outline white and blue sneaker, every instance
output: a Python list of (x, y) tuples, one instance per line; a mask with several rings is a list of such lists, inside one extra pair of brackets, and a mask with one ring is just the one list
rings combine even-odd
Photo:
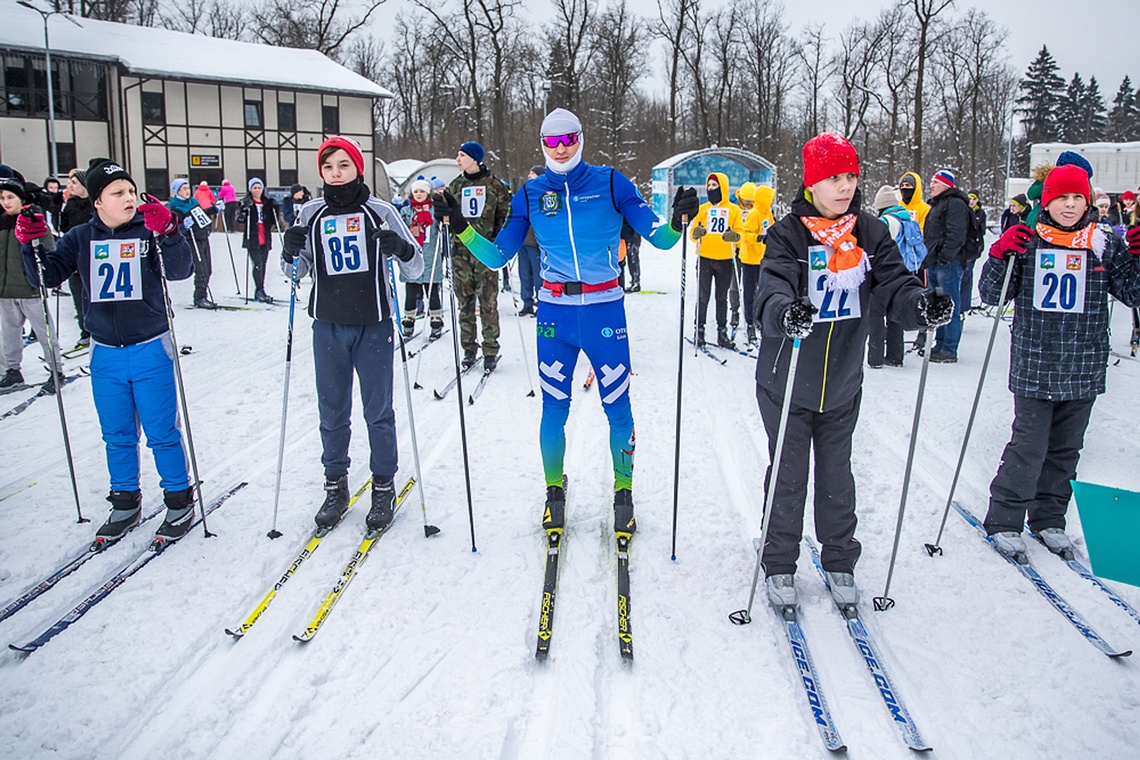
[(1059, 528), (1049, 528), (1036, 532), (1038, 537), (1048, 550), (1055, 554), (1063, 554), (1072, 550), (1072, 542), (1063, 529)]
[(783, 609), (796, 606), (798, 602), (793, 574), (779, 574), (769, 576), (765, 580), (765, 587), (770, 604), (778, 609)]
[(837, 606), (841, 609), (857, 606), (859, 599), (859, 592), (852, 573), (828, 571), (826, 576), (831, 595)]
[(990, 537), (995, 547), (999, 553), (1011, 558), (1025, 557), (1027, 550), (1025, 542), (1020, 532), (1008, 531), (1003, 531), (991, 535)]

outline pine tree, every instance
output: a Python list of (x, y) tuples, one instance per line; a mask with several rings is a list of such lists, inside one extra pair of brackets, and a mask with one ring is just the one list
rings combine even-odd
[(1043, 46), (1037, 57), (1030, 65), (1019, 86), (1020, 95), (1016, 101), (1016, 112), (1021, 115), (1028, 143), (1050, 142), (1059, 139), (1056, 108), (1062, 97), (1061, 92), (1065, 82), (1058, 74), (1059, 67), (1048, 50), (1047, 46)]
[(1091, 76), (1088, 85), (1085, 90), (1081, 105), (1081, 112), (1084, 128), (1083, 142), (1101, 141), (1106, 139), (1108, 126), (1106, 105), (1100, 92), (1099, 85), (1095, 76)]
[(1108, 116), (1108, 135), (1111, 140), (1118, 141), (1127, 141), (1136, 139), (1139, 114), (1138, 114), (1134, 91), (1129, 76), (1126, 75), (1121, 83), (1113, 100), (1113, 107)]
[(1080, 74), (1076, 72), (1070, 81), (1064, 94), (1058, 102), (1055, 111), (1055, 117), (1057, 125), (1057, 137), (1060, 141), (1070, 143), (1079, 143), (1085, 141), (1086, 131), (1086, 120), (1084, 115), (1083, 108), (1086, 98), (1086, 86)]

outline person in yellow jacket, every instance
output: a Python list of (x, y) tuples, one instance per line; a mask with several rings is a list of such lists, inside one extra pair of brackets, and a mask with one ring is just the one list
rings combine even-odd
[(926, 218), (931, 208), (930, 204), (923, 200), (923, 187), (922, 180), (916, 172), (908, 172), (903, 174), (899, 181), (898, 189), (903, 201), (903, 207), (907, 209), (914, 220), (918, 222), (920, 229), (924, 230)]
[(717, 345), (734, 350), (735, 346), (730, 337), (727, 329), (728, 310), (727, 294), (733, 279), (734, 244), (739, 242), (742, 217), (740, 208), (729, 200), (729, 183), (725, 173), (715, 172), (709, 174), (706, 183), (708, 201), (702, 204), (690, 230), (690, 237), (698, 243), (698, 272), (697, 345), (704, 345), (704, 328), (712, 283), (716, 279), (716, 292)]
[(767, 231), (776, 221), (772, 212), (775, 190), (768, 186), (758, 186), (748, 181), (737, 192), (737, 198), (743, 213), (741, 232), (742, 238), (738, 246), (743, 292), (743, 301), (747, 333), (747, 342), (750, 348), (757, 340), (757, 316), (754, 312), (754, 298), (759, 279), (760, 264), (765, 252)]

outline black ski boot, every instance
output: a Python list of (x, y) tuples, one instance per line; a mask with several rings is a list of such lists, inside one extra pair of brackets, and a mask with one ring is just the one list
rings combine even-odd
[(499, 358), (498, 355), (484, 355), (483, 368), (484, 373), (491, 373), (497, 366)]
[(697, 327), (696, 336), (696, 346), (706, 346), (705, 335), (705, 329), (703, 325)]
[(366, 525), (369, 530), (377, 530), (386, 529), (392, 522), (394, 515), (395, 489), (393, 480), (375, 478), (372, 490), (372, 506), (366, 518)]
[(562, 486), (548, 486), (543, 519), (542, 523), (544, 530), (550, 531), (555, 530), (562, 530), (564, 525), (565, 507), (565, 492)]
[(318, 529), (330, 530), (338, 524), (348, 508), (349, 494), (347, 474), (335, 479), (326, 478), (325, 486), (326, 496), (324, 502), (316, 514), (314, 519)]
[(429, 337), (429, 341), (433, 341), (441, 337), (443, 330), (444, 324), (441, 311), (432, 309), (429, 313), (430, 330)]
[(622, 489), (615, 492), (614, 503), (614, 530), (616, 534), (626, 534), (632, 536), (636, 531), (632, 493), (631, 489)]
[(156, 537), (171, 541), (179, 539), (188, 532), (193, 522), (195, 506), (192, 487), (177, 491), (164, 491), (164, 502), (167, 509), (164, 521), (156, 532)]
[(465, 371), (471, 368), (475, 363), (477, 359), (477, 350), (466, 350), (465, 348), (462, 364), (462, 369)]
[(98, 529), (95, 541), (98, 548), (117, 540), (122, 537), (125, 533), (140, 522), (142, 507), (142, 495), (140, 490), (126, 491), (111, 490), (106, 500), (112, 504), (111, 512), (105, 523)]
[(736, 348), (734, 343), (728, 333), (727, 327), (719, 327), (717, 331), (717, 345), (720, 347), (732, 350)]

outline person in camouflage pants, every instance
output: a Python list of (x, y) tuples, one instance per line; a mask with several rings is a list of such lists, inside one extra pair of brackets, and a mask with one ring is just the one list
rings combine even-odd
[[(464, 369), (474, 364), (480, 343), (477, 339), (475, 321), (476, 297), (482, 325), (482, 346), (484, 357), (484, 371), (494, 370), (499, 355), (498, 273), (479, 262), (457, 238), (453, 235), (454, 249), (452, 268), (453, 286), (459, 307), (460, 339), (464, 352)], [(451, 182), (448, 189), (459, 201), (467, 222), (483, 236), (492, 240), (508, 220), (512, 193), (502, 181), (494, 177), (483, 163), (485, 151), (479, 143), (467, 142), (460, 147), (456, 161), (462, 173)]]

